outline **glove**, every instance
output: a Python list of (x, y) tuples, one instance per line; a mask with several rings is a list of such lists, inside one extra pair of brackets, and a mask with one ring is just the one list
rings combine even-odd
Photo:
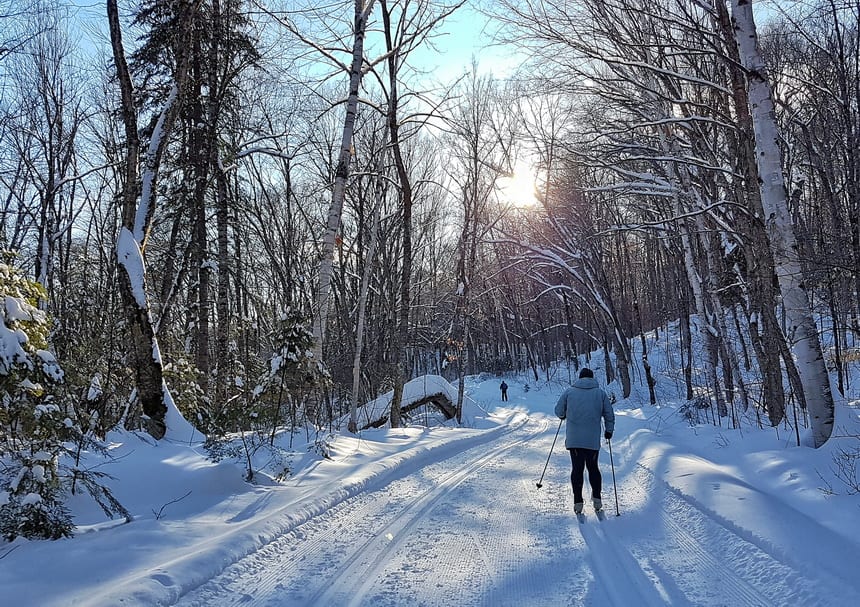
[(609, 431), (605, 431), (604, 434), (604, 436), (606, 440), (610, 440), (612, 437), (613, 433)]

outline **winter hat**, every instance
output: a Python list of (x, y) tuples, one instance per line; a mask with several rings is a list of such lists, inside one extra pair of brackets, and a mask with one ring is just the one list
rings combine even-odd
[(595, 376), (594, 375), (592, 370), (588, 368), (582, 368), (579, 374), (579, 378), (592, 378)]

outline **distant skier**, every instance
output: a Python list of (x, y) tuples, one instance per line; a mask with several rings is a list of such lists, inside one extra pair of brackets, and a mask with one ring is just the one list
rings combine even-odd
[(581, 515), (583, 508), (584, 467), (588, 469), (588, 474), (595, 511), (599, 512), (602, 507), (601, 495), (602, 479), (598, 464), (600, 442), (601, 416), (604, 423), (604, 436), (607, 440), (611, 439), (614, 429), (614, 412), (606, 392), (599, 387), (590, 368), (582, 368), (578, 378), (560, 397), (555, 407), (555, 414), (561, 419), (566, 419), (566, 433), (565, 446), (569, 451), (572, 463), (571, 479), (574, 497), (574, 512)]
[(501, 395), (501, 400), (504, 401), (508, 401), (507, 393), (508, 387), (508, 386), (504, 380), (500, 385)]

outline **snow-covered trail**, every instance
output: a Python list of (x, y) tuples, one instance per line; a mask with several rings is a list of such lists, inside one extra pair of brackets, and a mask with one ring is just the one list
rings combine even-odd
[(557, 444), (541, 490), (535, 487), (558, 424), (551, 418), (536, 414), (521, 428), (494, 441), (431, 464), (380, 489), (359, 494), (236, 563), (215, 578), (183, 597), (178, 606), (243, 605), (247, 606), (544, 605), (776, 605), (785, 604), (850, 605), (858, 589), (827, 574), (816, 574), (819, 564), (799, 553), (788, 558), (774, 546), (747, 536), (735, 525), (719, 518), (659, 478), (620, 442), (615, 453), (622, 517), (616, 517), (607, 452), (601, 455), (608, 519), (600, 523), (591, 512), (583, 525), (572, 515), (566, 452)]

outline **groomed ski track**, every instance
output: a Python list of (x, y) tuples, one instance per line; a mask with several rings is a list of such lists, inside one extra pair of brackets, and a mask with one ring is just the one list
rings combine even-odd
[(662, 480), (646, 465), (640, 465), (641, 454), (626, 453), (620, 441), (615, 453), (622, 517), (616, 517), (607, 453), (601, 453), (606, 521), (600, 521), (586, 506), (586, 521), (580, 524), (572, 512), (566, 453), (558, 444), (541, 489), (534, 487), (558, 426), (553, 419), (537, 414), (511, 432), (421, 468), (382, 487), (372, 486), (314, 517), (227, 568), (222, 573), (181, 597), (177, 606), (418, 606), (531, 606), (730, 605), (851, 605), (858, 589), (843, 580), (828, 579), (827, 588), (844, 588), (844, 592), (822, 596), (817, 590), (816, 563), (803, 561), (803, 554), (789, 558), (767, 542), (746, 536), (737, 525), (724, 521)]

